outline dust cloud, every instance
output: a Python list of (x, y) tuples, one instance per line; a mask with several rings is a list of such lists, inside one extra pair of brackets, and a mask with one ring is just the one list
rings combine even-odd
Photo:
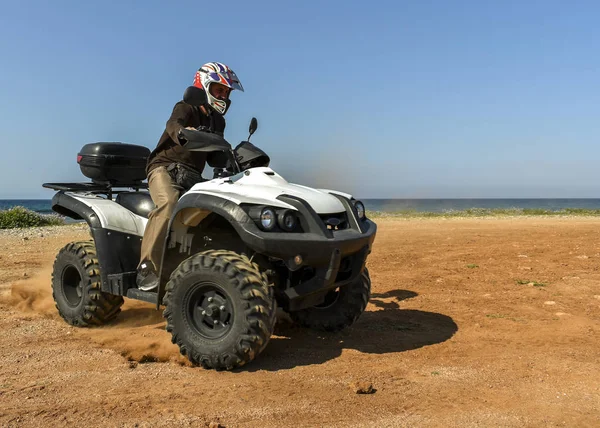
[(52, 296), (51, 281), (52, 265), (49, 264), (44, 266), (31, 277), (23, 280), (13, 282), (10, 286), (10, 295), (0, 297), (0, 302), (14, 307), (22, 312), (33, 313), (49, 316), (58, 315)]
[(162, 315), (162, 309), (158, 310), (152, 304), (128, 300), (123, 307), (122, 311), (113, 322), (103, 327), (80, 330), (79, 335), (103, 347), (114, 350), (128, 360), (141, 363), (158, 362), (172, 362), (182, 365), (191, 365), (187, 359), (179, 353), (179, 347), (171, 342), (171, 335), (165, 329), (166, 322)]
[[(174, 362), (181, 365), (190, 365), (189, 360), (180, 354), (178, 346), (171, 343), (171, 335), (165, 329), (166, 323), (162, 315), (162, 310), (156, 310), (155, 305), (126, 299), (122, 310), (113, 321), (103, 326), (75, 329), (72, 339), (91, 342), (104, 348), (114, 350), (128, 360), (140, 363), (159, 362)], [(52, 294), (52, 264), (45, 265), (31, 277), (10, 283), (10, 293), (0, 297), (0, 303), (13, 307), (22, 312), (55, 319), (59, 322), (65, 323), (58, 314)]]

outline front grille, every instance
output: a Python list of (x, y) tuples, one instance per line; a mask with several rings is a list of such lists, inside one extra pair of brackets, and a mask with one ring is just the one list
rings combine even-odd
[(319, 215), (321, 219), (329, 230), (344, 230), (349, 227), (348, 220), (346, 212), (341, 213), (327, 214), (321, 214)]

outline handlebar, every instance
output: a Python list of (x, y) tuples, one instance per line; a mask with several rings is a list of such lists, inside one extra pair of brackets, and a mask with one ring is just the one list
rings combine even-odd
[(195, 130), (181, 129), (178, 134), (178, 138), (179, 140), (185, 148), (191, 151), (202, 151), (206, 152), (217, 151), (224, 151), (231, 150), (231, 146), (222, 136), (203, 130)]
[(182, 146), (188, 150), (192, 151), (211, 152), (225, 152), (229, 159), (230, 166), (234, 173), (240, 172), (241, 170), (234, 151), (231, 145), (221, 136), (212, 132), (208, 131), (204, 126), (202, 130), (199, 128), (195, 130), (181, 129), (178, 134), (178, 139), (183, 143)]

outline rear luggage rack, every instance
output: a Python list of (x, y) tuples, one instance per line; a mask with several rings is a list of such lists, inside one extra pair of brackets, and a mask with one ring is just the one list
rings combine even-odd
[(66, 191), (83, 192), (107, 194), (119, 193), (119, 188), (140, 190), (141, 189), (148, 189), (148, 183), (141, 182), (128, 184), (119, 184), (114, 186), (109, 183), (99, 183), (87, 182), (85, 183), (44, 183), (42, 187), (60, 191)]

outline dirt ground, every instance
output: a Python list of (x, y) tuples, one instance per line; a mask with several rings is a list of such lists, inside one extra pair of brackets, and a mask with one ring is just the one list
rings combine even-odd
[[(68, 326), (57, 314), (50, 294), (50, 273), (53, 256), (66, 242), (90, 236), (84, 230), (65, 227), (59, 234), (39, 236), (0, 235), (0, 426), (42, 426), (173, 427), (177, 426), (274, 427), (288, 426), (443, 427), (600, 427), (600, 269), (600, 218), (517, 218), (500, 219), (379, 219), (379, 231), (368, 264), (373, 284), (370, 305), (354, 326), (339, 334), (324, 334), (303, 330), (281, 320), (266, 350), (250, 365), (235, 372), (216, 372), (190, 366), (171, 342), (161, 314), (148, 304), (128, 300), (115, 323), (102, 328), (80, 329)], [(375, 393), (358, 395), (351, 385), (357, 382), (371, 383)]]

